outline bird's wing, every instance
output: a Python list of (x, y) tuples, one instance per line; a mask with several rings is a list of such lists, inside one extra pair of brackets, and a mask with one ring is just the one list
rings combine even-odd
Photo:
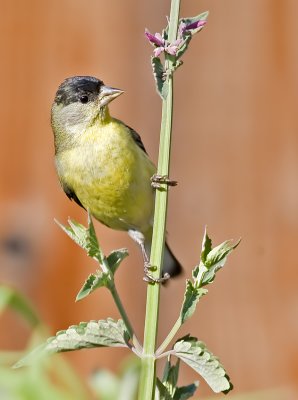
[(129, 130), (133, 139), (138, 146), (148, 155), (147, 151), (146, 150), (139, 134), (133, 129), (127, 125), (126, 126)]
[(63, 182), (63, 183), (61, 182), (62, 187), (65, 193), (70, 200), (74, 200), (78, 205), (85, 209), (85, 208), (80, 201), (77, 196), (73, 189), (72, 189)]

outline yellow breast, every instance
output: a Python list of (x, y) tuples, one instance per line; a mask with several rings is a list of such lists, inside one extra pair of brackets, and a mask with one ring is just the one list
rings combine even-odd
[(94, 217), (112, 228), (121, 230), (136, 229), (145, 232), (151, 224), (154, 200), (154, 195), (150, 182), (150, 177), (155, 173), (155, 167), (143, 150), (135, 143), (128, 128), (118, 120), (111, 119), (107, 124), (96, 123), (81, 135), (75, 147), (58, 154), (56, 159), (58, 172), (61, 181), (73, 190), (85, 208), (90, 210)]

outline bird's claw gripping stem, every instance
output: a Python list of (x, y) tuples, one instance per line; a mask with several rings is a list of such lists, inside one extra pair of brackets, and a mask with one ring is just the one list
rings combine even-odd
[(151, 177), (151, 186), (156, 189), (162, 189), (162, 184), (165, 184), (169, 186), (175, 186), (179, 183), (177, 181), (171, 180), (169, 179), (167, 175), (163, 175), (155, 174)]
[(150, 272), (154, 267), (151, 266), (149, 262), (145, 262), (144, 265), (144, 273), (145, 275), (143, 279), (145, 282), (152, 283), (162, 283), (166, 281), (170, 278), (170, 274), (166, 273), (160, 278), (155, 278)]

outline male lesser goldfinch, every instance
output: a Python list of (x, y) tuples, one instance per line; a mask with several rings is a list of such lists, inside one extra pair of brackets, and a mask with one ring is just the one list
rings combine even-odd
[[(132, 238), (141, 245), (145, 262), (149, 260), (146, 251), (150, 251), (152, 232), (154, 201), (154, 190), (151, 184), (151, 177), (156, 173), (156, 168), (148, 156), (138, 133), (121, 121), (110, 116), (108, 104), (124, 91), (106, 86), (102, 81), (96, 78), (87, 76), (77, 76), (66, 79), (58, 88), (52, 107), (51, 119), (55, 142), (55, 157), (56, 167), (62, 188), (68, 197), (87, 210), (99, 221), (113, 229), (127, 231)], [(181, 271), (181, 266), (166, 243), (163, 271), (163, 275), (177, 276)], [(150, 275), (146, 271), (147, 279)]]

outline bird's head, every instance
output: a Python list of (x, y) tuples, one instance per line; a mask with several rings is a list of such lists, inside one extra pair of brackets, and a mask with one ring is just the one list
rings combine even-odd
[(109, 115), (107, 105), (114, 99), (123, 93), (123, 90), (118, 89), (106, 86), (102, 81), (94, 77), (86, 76), (77, 76), (68, 78), (62, 82), (56, 93), (52, 108), (52, 124), (54, 132), (57, 131), (72, 134), (78, 133), (83, 133), (84, 129), (92, 125), (98, 117), (104, 122)]

